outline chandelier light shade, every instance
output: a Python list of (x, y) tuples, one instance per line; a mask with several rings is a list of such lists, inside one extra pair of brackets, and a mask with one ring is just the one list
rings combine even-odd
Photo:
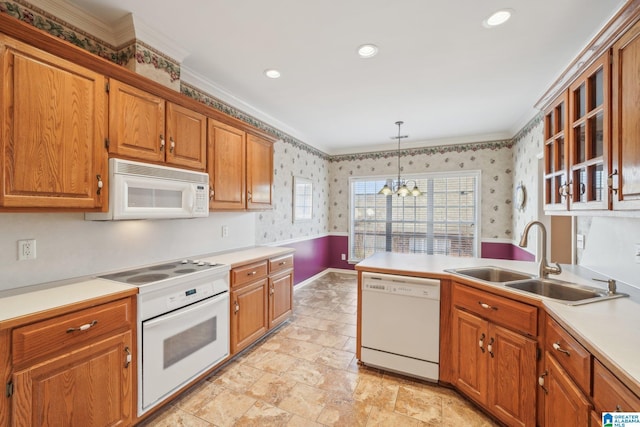
[(394, 194), (400, 197), (412, 196), (415, 197), (422, 195), (422, 194), (417, 185), (416, 181), (412, 180), (405, 180), (401, 179), (400, 146), (401, 139), (407, 138), (409, 135), (401, 135), (401, 127), (404, 122), (402, 121), (398, 121), (394, 123), (398, 126), (398, 135), (391, 139), (397, 139), (398, 145), (398, 176), (397, 181), (391, 183), (391, 187), (386, 183), (378, 193), (380, 195), (390, 196), (390, 195)]

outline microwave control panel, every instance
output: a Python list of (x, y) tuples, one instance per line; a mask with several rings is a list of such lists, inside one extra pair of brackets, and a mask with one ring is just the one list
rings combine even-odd
[(204, 213), (208, 212), (209, 205), (208, 194), (208, 185), (196, 184), (195, 187), (195, 200), (194, 213)]

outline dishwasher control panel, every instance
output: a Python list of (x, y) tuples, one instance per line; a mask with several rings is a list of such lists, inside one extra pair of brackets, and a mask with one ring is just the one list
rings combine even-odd
[(386, 293), (391, 294), (412, 296), (422, 298), (440, 299), (440, 280), (428, 279), (392, 275), (376, 274), (363, 274), (363, 291)]

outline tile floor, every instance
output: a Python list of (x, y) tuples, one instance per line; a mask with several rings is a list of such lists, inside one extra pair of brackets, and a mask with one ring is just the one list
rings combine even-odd
[(240, 426), (493, 426), (496, 425), (456, 392), (428, 383), (394, 375), (358, 365), (355, 358), (356, 310), (357, 299), (356, 276), (352, 274), (330, 273), (295, 291), (295, 313), (291, 321), (202, 382), (147, 421), (143, 425), (161, 427)]

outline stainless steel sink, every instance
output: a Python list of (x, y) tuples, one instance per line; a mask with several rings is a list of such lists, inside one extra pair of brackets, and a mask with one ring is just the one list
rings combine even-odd
[(551, 279), (531, 279), (504, 284), (506, 287), (538, 295), (544, 297), (564, 302), (570, 305), (577, 305), (617, 298), (628, 296), (627, 294), (619, 293), (615, 293), (611, 294), (604, 290)]
[(526, 274), (496, 267), (488, 266), (486, 267), (480, 267), (464, 268), (452, 270), (448, 270), (448, 271), (461, 275), (488, 282), (497, 283), (502, 283), (528, 279), (532, 279), (533, 275)]

